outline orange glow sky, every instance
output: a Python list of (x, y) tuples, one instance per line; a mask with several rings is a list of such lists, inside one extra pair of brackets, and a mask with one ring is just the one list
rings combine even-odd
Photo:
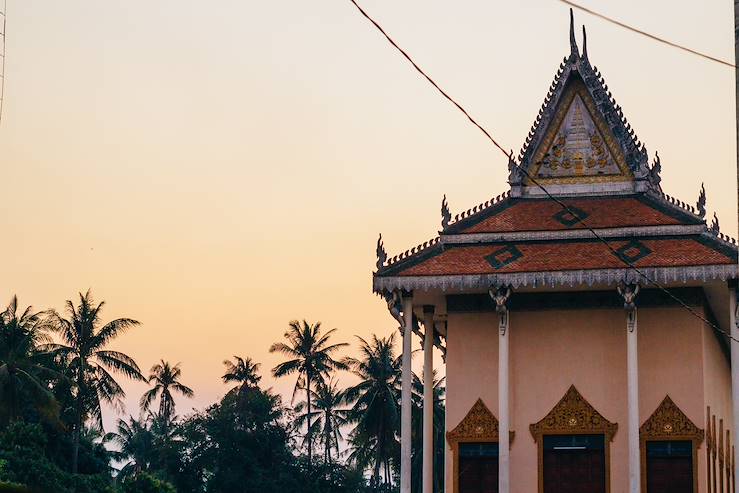
[[(63, 301), (90, 287), (108, 305), (105, 317), (130, 316), (144, 323), (112, 345), (134, 357), (145, 370), (161, 358), (183, 363), (183, 380), (196, 390), (196, 399), (180, 402), (179, 413), (211, 403), (223, 394), (221, 360), (235, 353), (262, 361), (265, 383), (288, 395), (293, 379), (276, 382), (266, 374), (280, 358), (267, 352), (270, 344), (280, 338), (289, 320), (300, 317), (339, 329), (338, 340), (353, 342), (353, 335), (388, 334), (394, 325), (382, 301), (371, 293), (375, 240), (382, 231), (391, 255), (433, 237), (439, 228), (441, 197), (445, 192), (455, 213), (507, 190), (505, 159), (397, 55), (346, 0), (285, 2), (157, 0), (100, 1), (8, 0), (6, 107), (0, 129), (2, 261), (0, 265), (0, 301), (6, 303), (14, 293), (39, 309), (62, 307)], [(503, 1), (365, 0), (364, 5), (412, 55), (507, 147), (519, 150), (567, 47), (567, 7), (555, 0)], [(707, 184), (709, 215), (717, 210), (724, 232), (737, 235), (733, 70), (668, 48), (578, 12), (575, 21), (588, 24), (589, 54), (650, 153), (660, 150), (665, 191), (694, 204), (702, 180)], [(728, 61), (733, 59), (733, 19), (731, 2), (583, 0), (584, 5)], [(144, 386), (127, 384), (129, 412), (134, 412)]]

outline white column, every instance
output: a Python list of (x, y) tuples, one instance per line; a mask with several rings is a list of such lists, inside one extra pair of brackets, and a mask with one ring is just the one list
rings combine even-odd
[(512, 290), (504, 285), (494, 290), (492, 288), (489, 293), (496, 305), (496, 310), (499, 320), (498, 390), (499, 448), (499, 483), (498, 487), (499, 493), (510, 493), (510, 430), (509, 407), (509, 312), (507, 308), (507, 303)]
[[(729, 287), (730, 329), (733, 340), (729, 341), (730, 346), (731, 368), (732, 396), (732, 409), (734, 428), (733, 434), (736, 440), (739, 435), (739, 343), (736, 341), (739, 340), (739, 329), (737, 326), (737, 299), (735, 287)], [(739, 461), (735, 461), (735, 478), (739, 478)]]
[(434, 457), (433, 434), (434, 405), (433, 398), (433, 351), (434, 333), (433, 306), (429, 307), (424, 307), (424, 338), (423, 343), (424, 357), (423, 376), (424, 380), (423, 401), (423, 465), (422, 488), (423, 493), (433, 493), (433, 465)]
[(627, 350), (628, 422), (629, 488), (630, 493), (639, 493), (641, 485), (640, 475), (641, 471), (640, 463), (639, 430), (638, 377), (637, 322), (637, 307), (627, 308)]
[(499, 493), (509, 493), (510, 489), (510, 446), (509, 442), (510, 434), (509, 405), (509, 347), (508, 312), (500, 313), (499, 334), (498, 388), (499, 408)]
[(404, 320), (402, 348), (401, 417), (401, 440), (400, 493), (411, 493), (411, 457), (412, 453), (411, 438), (412, 419), (411, 408), (412, 373), (411, 364), (411, 345), (413, 322), (412, 297), (406, 295), (403, 299), (403, 314)]

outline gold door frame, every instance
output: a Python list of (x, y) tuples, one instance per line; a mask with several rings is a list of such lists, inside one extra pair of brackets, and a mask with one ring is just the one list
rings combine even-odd
[(667, 395), (653, 413), (640, 427), (641, 484), (643, 493), (647, 492), (646, 463), (646, 444), (650, 441), (692, 441), (693, 492), (698, 493), (698, 455), (697, 451), (704, 438), (704, 430), (698, 428)]
[[(452, 430), (446, 433), (446, 439), (451, 449), (453, 462), (453, 484), (452, 493), (459, 493), (459, 443), (499, 443), (499, 423), (497, 419), (487, 407), (481, 399), (478, 399), (459, 424)], [(509, 433), (510, 439), (510, 443), (512, 443), (514, 435), (513, 431)]]
[(546, 416), (536, 423), (530, 425), (530, 431), (538, 447), (538, 493), (543, 493), (544, 488), (543, 479), (543, 436), (551, 435), (604, 434), (605, 482), (605, 492), (610, 493), (610, 445), (618, 428), (617, 424), (609, 421), (600, 414), (588, 401), (584, 399), (577, 389), (572, 384), (565, 394)]

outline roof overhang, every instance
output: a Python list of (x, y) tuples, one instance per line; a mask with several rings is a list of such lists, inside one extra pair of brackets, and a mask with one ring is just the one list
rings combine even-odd
[(614, 286), (622, 282), (648, 284), (644, 276), (653, 281), (662, 284), (689, 283), (695, 282), (702, 283), (717, 281), (726, 281), (739, 278), (739, 267), (735, 264), (641, 268), (638, 272), (632, 269), (601, 269), (558, 271), (504, 273), (498, 274), (424, 276), (373, 276), (373, 290), (379, 293), (397, 290), (416, 291), (440, 290), (444, 292), (451, 291), (473, 291), (486, 290), (493, 286), (507, 285), (512, 287), (549, 288), (563, 287), (588, 289), (594, 286)]

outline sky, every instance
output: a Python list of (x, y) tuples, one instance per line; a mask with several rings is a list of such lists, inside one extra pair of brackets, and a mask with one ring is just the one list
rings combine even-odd
[[(381, 231), (390, 256), (434, 237), (440, 226), (440, 200), (445, 193), (455, 214), (506, 191), (507, 161), (465, 118), (414, 72), (347, 0), (260, 2), (249, 0), (126, 0), (8, 0), (5, 106), (0, 127), (1, 212), (0, 303), (17, 294), (22, 305), (57, 309), (89, 288), (106, 304), (103, 320), (126, 316), (143, 322), (110, 346), (130, 354), (145, 371), (160, 359), (182, 363), (184, 383), (195, 389), (195, 399), (178, 399), (178, 413), (208, 405), (224, 394), (222, 360), (236, 354), (262, 362), (263, 383), (289, 398), (294, 378), (274, 380), (268, 372), (282, 358), (267, 351), (294, 318), (338, 329), (334, 341), (356, 344), (356, 336), (389, 335), (395, 326), (382, 301), (370, 290), (377, 236)], [(509, 1), (365, 0), (360, 2), (417, 61), (507, 148), (520, 149), (563, 57), (569, 53), (567, 7), (556, 0)], [(577, 11), (576, 23), (588, 25), (588, 53), (650, 154), (660, 151), (664, 191), (688, 203), (696, 202), (701, 182), (706, 182), (709, 215), (717, 211), (723, 232), (737, 236), (734, 70), (669, 48)], [(583, 5), (645, 30), (726, 60), (734, 60), (732, 2), (667, 0), (582, 0)], [(134, 415), (145, 385), (125, 383), (127, 410)], [(339, 375), (342, 385), (352, 383), (350, 375)], [(108, 411), (107, 426), (118, 416)]]

